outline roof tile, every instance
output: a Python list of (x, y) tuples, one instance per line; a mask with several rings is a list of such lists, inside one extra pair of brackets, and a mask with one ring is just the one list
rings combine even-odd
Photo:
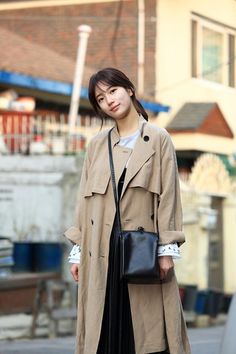
[(193, 103), (185, 103), (182, 107), (173, 118), (171, 122), (168, 124), (167, 129), (182, 130), (193, 130), (199, 127), (207, 116), (208, 116), (210, 111), (213, 109), (216, 104), (215, 102), (197, 102)]
[[(12, 32), (0, 27), (0, 39), (1, 51), (0, 70), (10, 71), (32, 76), (35, 77), (64, 82), (72, 83), (75, 69), (75, 61), (61, 55), (50, 49), (38, 44), (33, 43)], [(93, 72), (94, 71), (86, 67), (83, 82), (87, 84), (88, 79)]]

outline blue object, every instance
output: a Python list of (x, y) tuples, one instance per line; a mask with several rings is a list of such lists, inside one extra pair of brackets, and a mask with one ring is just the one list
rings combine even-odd
[(218, 315), (221, 310), (222, 306), (223, 298), (223, 293), (219, 291), (212, 289), (210, 289), (208, 293), (208, 295), (206, 305), (206, 311), (205, 313), (214, 318), (215, 317)]
[(232, 298), (232, 295), (230, 294), (224, 294), (223, 296), (222, 311), (222, 312), (226, 314), (228, 313)]
[(149, 110), (155, 113), (164, 112), (169, 112), (170, 108), (170, 106), (160, 104), (160, 103), (146, 101), (144, 100), (140, 100), (140, 101), (144, 108), (145, 109)]
[(16, 272), (31, 272), (32, 270), (32, 256), (33, 246), (31, 242), (16, 242), (14, 243), (13, 256), (14, 262), (13, 271)]
[(183, 309), (186, 311), (194, 311), (197, 295), (197, 285), (186, 285), (185, 288), (185, 292), (183, 302)]
[(59, 243), (40, 242), (38, 243), (34, 243), (33, 252), (33, 267), (34, 271), (39, 272), (60, 272), (62, 267), (62, 245)]
[[(0, 71), (0, 82), (8, 84), (26, 87), (48, 92), (60, 94), (70, 96), (72, 92), (72, 84), (63, 82), (45, 79), (34, 77), (28, 75), (1, 70)], [(87, 98), (87, 89), (82, 87), (81, 92), (81, 98)]]
[(195, 312), (198, 314), (205, 314), (206, 312), (206, 306), (208, 295), (208, 293), (209, 292), (201, 290), (203, 291), (198, 291), (195, 306)]

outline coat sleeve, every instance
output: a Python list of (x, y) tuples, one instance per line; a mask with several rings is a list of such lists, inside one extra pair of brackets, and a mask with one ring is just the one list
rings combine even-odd
[(166, 130), (163, 130), (163, 133), (161, 137), (161, 163), (160, 161), (161, 169), (161, 191), (159, 199), (159, 204), (157, 213), (158, 219), (158, 226), (160, 238), (160, 244), (168, 244), (177, 242), (180, 246), (185, 240), (184, 234), (182, 231), (182, 208), (181, 204), (179, 180), (177, 164), (175, 150), (173, 144), (169, 135)]
[(81, 245), (81, 228), (82, 222), (81, 224), (82, 218), (82, 203), (85, 186), (87, 178), (88, 170), (90, 164), (89, 159), (89, 154), (87, 149), (82, 169), (79, 190), (76, 207), (75, 216), (75, 221), (74, 226), (71, 227), (64, 232), (64, 236), (70, 240), (73, 244)]

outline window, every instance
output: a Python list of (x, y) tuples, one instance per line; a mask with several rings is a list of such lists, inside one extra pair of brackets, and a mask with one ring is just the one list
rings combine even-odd
[(221, 83), (223, 82), (223, 65), (222, 67), (223, 59), (223, 35), (220, 33), (204, 27), (202, 29), (202, 77), (205, 79), (216, 82)]
[(235, 51), (235, 42), (236, 30), (202, 17), (194, 15), (192, 19), (191, 27), (192, 31), (192, 76), (204, 79), (210, 81), (226, 85), (231, 87), (235, 87), (235, 68), (236, 64)]

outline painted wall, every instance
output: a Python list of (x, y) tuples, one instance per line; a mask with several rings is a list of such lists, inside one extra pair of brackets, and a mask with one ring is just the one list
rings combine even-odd
[[(180, 247), (181, 255), (181, 259), (175, 261), (175, 265), (176, 273), (179, 284), (197, 285), (199, 289), (206, 289), (208, 286), (208, 245), (209, 241), (208, 236), (209, 231), (206, 228), (202, 227), (202, 218), (207, 216), (210, 210), (211, 198), (208, 196), (203, 196), (190, 192), (186, 192), (182, 191), (181, 198), (182, 198), (183, 214), (183, 228), (186, 238), (186, 242)], [(199, 210), (205, 210), (204, 213)]]
[[(169, 114), (159, 114), (159, 124), (165, 126), (185, 102), (217, 102), (233, 132), (236, 136), (236, 105), (235, 106), (236, 89), (201, 79), (191, 78), (191, 12), (195, 12), (202, 15), (230, 26), (236, 28), (236, 2), (232, 0), (219, 1), (207, 0), (194, 0), (190, 1), (184, 0), (177, 1), (169, 0), (158, 0), (157, 38), (156, 43), (157, 52), (156, 65), (156, 98), (163, 103), (171, 105), (171, 110)], [(236, 151), (236, 137), (234, 138), (234, 146), (229, 148)], [(224, 146), (224, 151), (228, 148)], [(177, 141), (175, 146), (178, 147)]]
[(236, 291), (236, 259), (235, 255), (236, 245), (236, 196), (231, 196), (224, 201), (224, 211), (223, 215), (224, 221), (224, 226), (223, 230), (224, 234), (224, 271), (225, 291), (231, 293)]
[(35, 241), (61, 241), (62, 234), (66, 227), (73, 222), (75, 198), (76, 194), (75, 192), (78, 187), (80, 171), (81, 167), (75, 157), (53, 156), (15, 156), (5, 156), (0, 161), (0, 211), (1, 235), (7, 236), (15, 240), (29, 239)]
[(212, 153), (230, 154), (236, 150), (235, 139), (229, 139), (222, 137), (215, 136), (211, 136), (199, 133), (195, 133), (194, 135), (190, 133), (179, 133), (173, 135), (172, 138), (174, 144), (178, 151), (186, 150), (206, 151), (205, 149), (207, 148), (207, 152)]
[[(176, 273), (179, 284), (188, 284), (197, 285), (199, 289), (208, 289), (209, 254), (209, 237), (212, 229), (208, 226), (212, 219), (212, 213), (215, 211), (211, 209), (211, 197), (208, 195), (198, 194), (191, 192), (182, 191), (181, 195), (183, 208), (183, 229), (186, 237), (186, 241), (181, 247), (181, 260), (176, 260), (175, 265)], [(236, 197), (229, 196), (224, 199), (223, 206), (223, 263), (224, 293), (234, 293), (236, 290), (236, 260), (235, 256), (236, 242)]]

